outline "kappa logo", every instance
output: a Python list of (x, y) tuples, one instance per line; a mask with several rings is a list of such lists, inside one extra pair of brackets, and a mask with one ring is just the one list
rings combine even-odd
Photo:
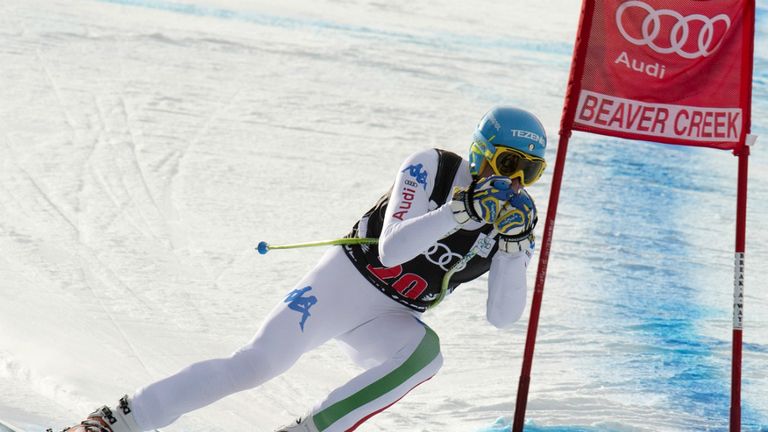
[(304, 331), (304, 326), (307, 320), (311, 316), (310, 312), (310, 308), (317, 303), (317, 298), (314, 296), (304, 296), (307, 292), (312, 290), (312, 286), (307, 286), (300, 289), (296, 289), (293, 291), (285, 298), (284, 303), (288, 303), (290, 309), (301, 313), (302, 317), (299, 324), (302, 332)]
[[(711, 17), (700, 14), (693, 14), (685, 16), (678, 12), (670, 9), (662, 9), (656, 10), (645, 2), (638, 0), (623, 2), (616, 10), (615, 19), (618, 30), (627, 41), (638, 46), (647, 46), (656, 52), (662, 54), (675, 54), (687, 59), (693, 59), (709, 56), (717, 50), (724, 40), (724, 36), (730, 28), (732, 22), (727, 14), (721, 14)], [(633, 9), (639, 9), (640, 14), (644, 15), (640, 29), (640, 34), (630, 34), (624, 24), (630, 19), (636, 19), (636, 14), (629, 18), (625, 14), (632, 13), (637, 14), (637, 11), (627, 12)], [(668, 23), (671, 18), (675, 23), (670, 27), (663, 23)]]
[(417, 183), (422, 185), (425, 190), (427, 186), (428, 171), (423, 170), (423, 164), (420, 163), (415, 165), (411, 165), (403, 170), (402, 172), (408, 171), (409, 175), (416, 179)]

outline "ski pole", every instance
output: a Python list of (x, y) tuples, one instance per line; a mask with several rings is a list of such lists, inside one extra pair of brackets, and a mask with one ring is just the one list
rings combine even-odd
[(269, 250), (278, 249), (289, 249), (311, 247), (331, 245), (339, 245), (372, 244), (378, 243), (378, 238), (342, 238), (330, 240), (302, 243), (278, 245), (271, 245), (264, 241), (260, 241), (256, 249), (262, 255), (266, 254)]

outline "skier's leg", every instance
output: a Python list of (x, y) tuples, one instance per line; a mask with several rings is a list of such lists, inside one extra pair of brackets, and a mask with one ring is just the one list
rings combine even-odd
[[(340, 248), (333, 248), (323, 259), (314, 270), (297, 285), (272, 311), (256, 335), (249, 343), (227, 358), (213, 359), (196, 363), (171, 376), (140, 389), (131, 399), (131, 406), (138, 424), (142, 430), (156, 429), (171, 423), (184, 413), (203, 407), (230, 394), (258, 386), (289, 369), (301, 355), (328, 340), (368, 320), (364, 308), (354, 308), (355, 304), (366, 300), (360, 297), (364, 292), (357, 284), (362, 277), (344, 255)], [(381, 296), (377, 291), (367, 290), (368, 295)]]
[(333, 392), (312, 410), (312, 419), (318, 430), (324, 432), (352, 431), (364, 421), (398, 401), (416, 386), (434, 376), (442, 365), (439, 340), (435, 332), (408, 312), (404, 312), (383, 315), (337, 338), (358, 364), (369, 366), (370, 368)]

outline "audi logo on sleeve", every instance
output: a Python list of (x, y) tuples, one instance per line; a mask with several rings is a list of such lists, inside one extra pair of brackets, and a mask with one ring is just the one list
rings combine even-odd
[[(617, 8), (615, 16), (616, 26), (626, 41), (638, 46), (646, 46), (660, 54), (674, 54), (687, 59), (693, 59), (709, 56), (717, 50), (722, 42), (724, 34), (730, 29), (731, 21), (728, 15), (720, 14), (710, 17), (698, 13), (685, 16), (677, 11), (670, 9), (655, 9), (643, 1), (635, 0), (623, 3)], [(639, 29), (624, 25), (630, 21), (635, 21), (642, 17)]]

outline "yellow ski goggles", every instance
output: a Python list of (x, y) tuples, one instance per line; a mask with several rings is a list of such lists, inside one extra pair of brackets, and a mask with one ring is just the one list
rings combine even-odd
[(483, 144), (476, 142), (472, 144), (472, 151), (482, 154), (485, 162), (489, 163), (495, 174), (508, 177), (512, 179), (518, 178), (523, 186), (528, 186), (539, 180), (546, 167), (546, 163), (544, 159), (527, 154), (513, 148), (496, 145), (493, 152), (487, 150), (483, 152)]

